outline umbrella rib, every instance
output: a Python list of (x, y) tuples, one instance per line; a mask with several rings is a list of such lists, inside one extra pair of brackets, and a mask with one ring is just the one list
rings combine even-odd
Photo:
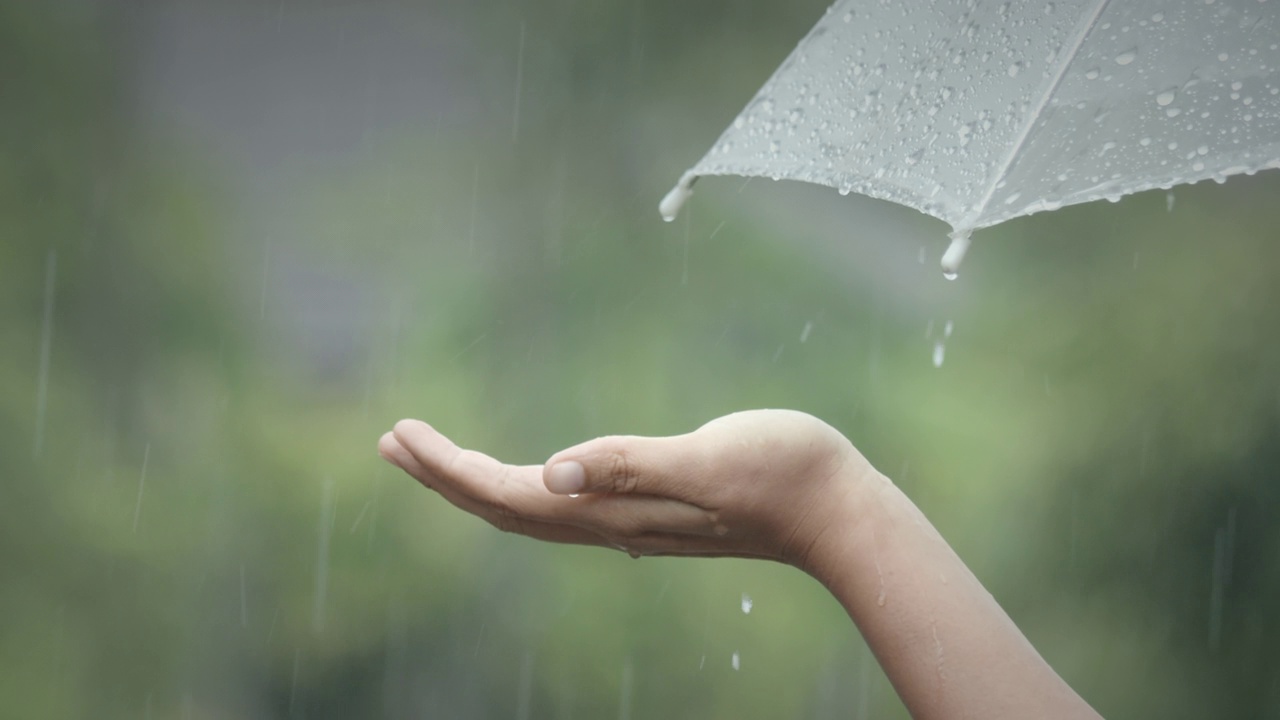
[(1045, 107), (1064, 78), (1068, 68), (1074, 60), (1086, 38), (1090, 35), (1100, 16), (1109, 4), (1111, 0), (1099, 0), (1088, 20), (1082, 23), (1079, 31), (1047, 89), (1043, 94), (1034, 110), (1028, 117), (1017, 138), (988, 187), (984, 195), (963, 225), (959, 230), (973, 229), (975, 222), (985, 211), (996, 190), (1017, 157), (1028, 138), (1032, 128), (1040, 117)]

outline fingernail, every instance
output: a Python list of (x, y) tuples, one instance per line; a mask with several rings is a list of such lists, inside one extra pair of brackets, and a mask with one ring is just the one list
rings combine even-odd
[(580, 463), (573, 461), (566, 461), (555, 464), (547, 473), (546, 486), (551, 492), (559, 494), (569, 494), (581, 492), (585, 486), (585, 470)]

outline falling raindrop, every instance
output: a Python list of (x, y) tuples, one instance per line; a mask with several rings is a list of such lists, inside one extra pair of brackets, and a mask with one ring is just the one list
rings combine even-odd
[(741, 609), (744, 614), (750, 614), (753, 607), (753, 601), (751, 597), (744, 592), (741, 597)]
[(144, 455), (141, 467), (137, 494), (135, 504), (135, 511), (133, 517), (132, 532), (136, 533), (138, 528), (142, 500), (144, 492), (146, 478), (149, 459), (150, 443), (145, 446)]
[(517, 698), (517, 719), (522, 720), (530, 719), (533, 682), (534, 657), (532, 651), (526, 651), (523, 657), (520, 670)]
[(520, 123), (520, 110), (522, 91), (523, 68), (525, 44), (525, 37), (526, 27), (522, 20), (520, 24), (515, 85), (515, 97), (513, 105), (512, 142), (517, 142)]
[(38, 458), (42, 451), (47, 401), (49, 366), (53, 333), (53, 324), (57, 253), (51, 249), (46, 255), (46, 265), (42, 328), (38, 369), (35, 427), (34, 454)]
[(328, 475), (323, 481), (320, 519), (318, 531), (317, 558), (313, 603), (312, 624), (313, 631), (320, 632), (324, 629), (329, 563), (329, 549), (331, 532), (335, 515), (334, 500), (334, 478)]
[(803, 344), (806, 342), (813, 328), (813, 321), (806, 321), (799, 338), (799, 342)]
[(634, 674), (630, 658), (628, 658), (623, 667), (622, 676), (620, 686), (619, 713), (619, 720), (630, 720), (632, 716)]
[(476, 230), (478, 209), (479, 187), (479, 164), (477, 163), (474, 168), (471, 198), (470, 222), (468, 240), (468, 254), (474, 256)]
[(1167, 212), (1172, 212), (1174, 208), (1175, 204), (1175, 197), (1174, 192), (1170, 191), (1166, 193), (1166, 206)]
[(1215, 533), (1213, 562), (1212, 567), (1212, 583), (1209, 607), (1209, 634), (1208, 643), (1211, 651), (1217, 651), (1220, 647), (1226, 572), (1228, 561), (1227, 552), (1226, 531), (1220, 527)]
[(940, 340), (935, 342), (932, 357), (933, 364), (935, 368), (940, 368), (943, 364), (945, 356), (945, 344)]
[(736, 671), (740, 670), (740, 653), (735, 651), (732, 655), (731, 662), (732, 668)]

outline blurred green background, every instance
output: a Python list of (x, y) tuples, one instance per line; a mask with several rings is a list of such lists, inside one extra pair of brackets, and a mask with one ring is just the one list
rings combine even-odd
[(922, 507), (1056, 669), (1107, 717), (1280, 718), (1280, 204), (1277, 172), (1032, 216), (979, 234), (960, 282), (943, 282), (937, 267), (947, 228), (908, 210), (798, 184), (708, 178), (677, 223), (661, 223), (655, 203), (707, 147), (825, 8), (823, 2), (517, 0), (513, 2), (51, 2), (0, 3), (0, 715), (29, 718), (892, 718), (906, 713), (840, 608), (816, 583), (789, 568), (754, 562), (644, 559), (505, 536), (442, 502), (377, 459), (374, 442), (400, 416), (424, 417), (458, 441), (513, 462), (539, 462), (566, 445), (606, 433), (676, 434), (735, 409), (784, 406), (814, 413), (842, 430)]

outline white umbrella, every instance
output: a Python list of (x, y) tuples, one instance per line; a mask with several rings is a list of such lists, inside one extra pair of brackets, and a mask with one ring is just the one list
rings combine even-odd
[(837, 0), (696, 166), (684, 174), (659, 207), (664, 218), (672, 220), (700, 175), (743, 175), (807, 181), (905, 204), (951, 224), (953, 241), (942, 259), (943, 271), (953, 278), (974, 230), (1043, 210), (1152, 189), (1280, 167), (1280, 0), (1054, 0), (1047, 2), (972, 0)]

